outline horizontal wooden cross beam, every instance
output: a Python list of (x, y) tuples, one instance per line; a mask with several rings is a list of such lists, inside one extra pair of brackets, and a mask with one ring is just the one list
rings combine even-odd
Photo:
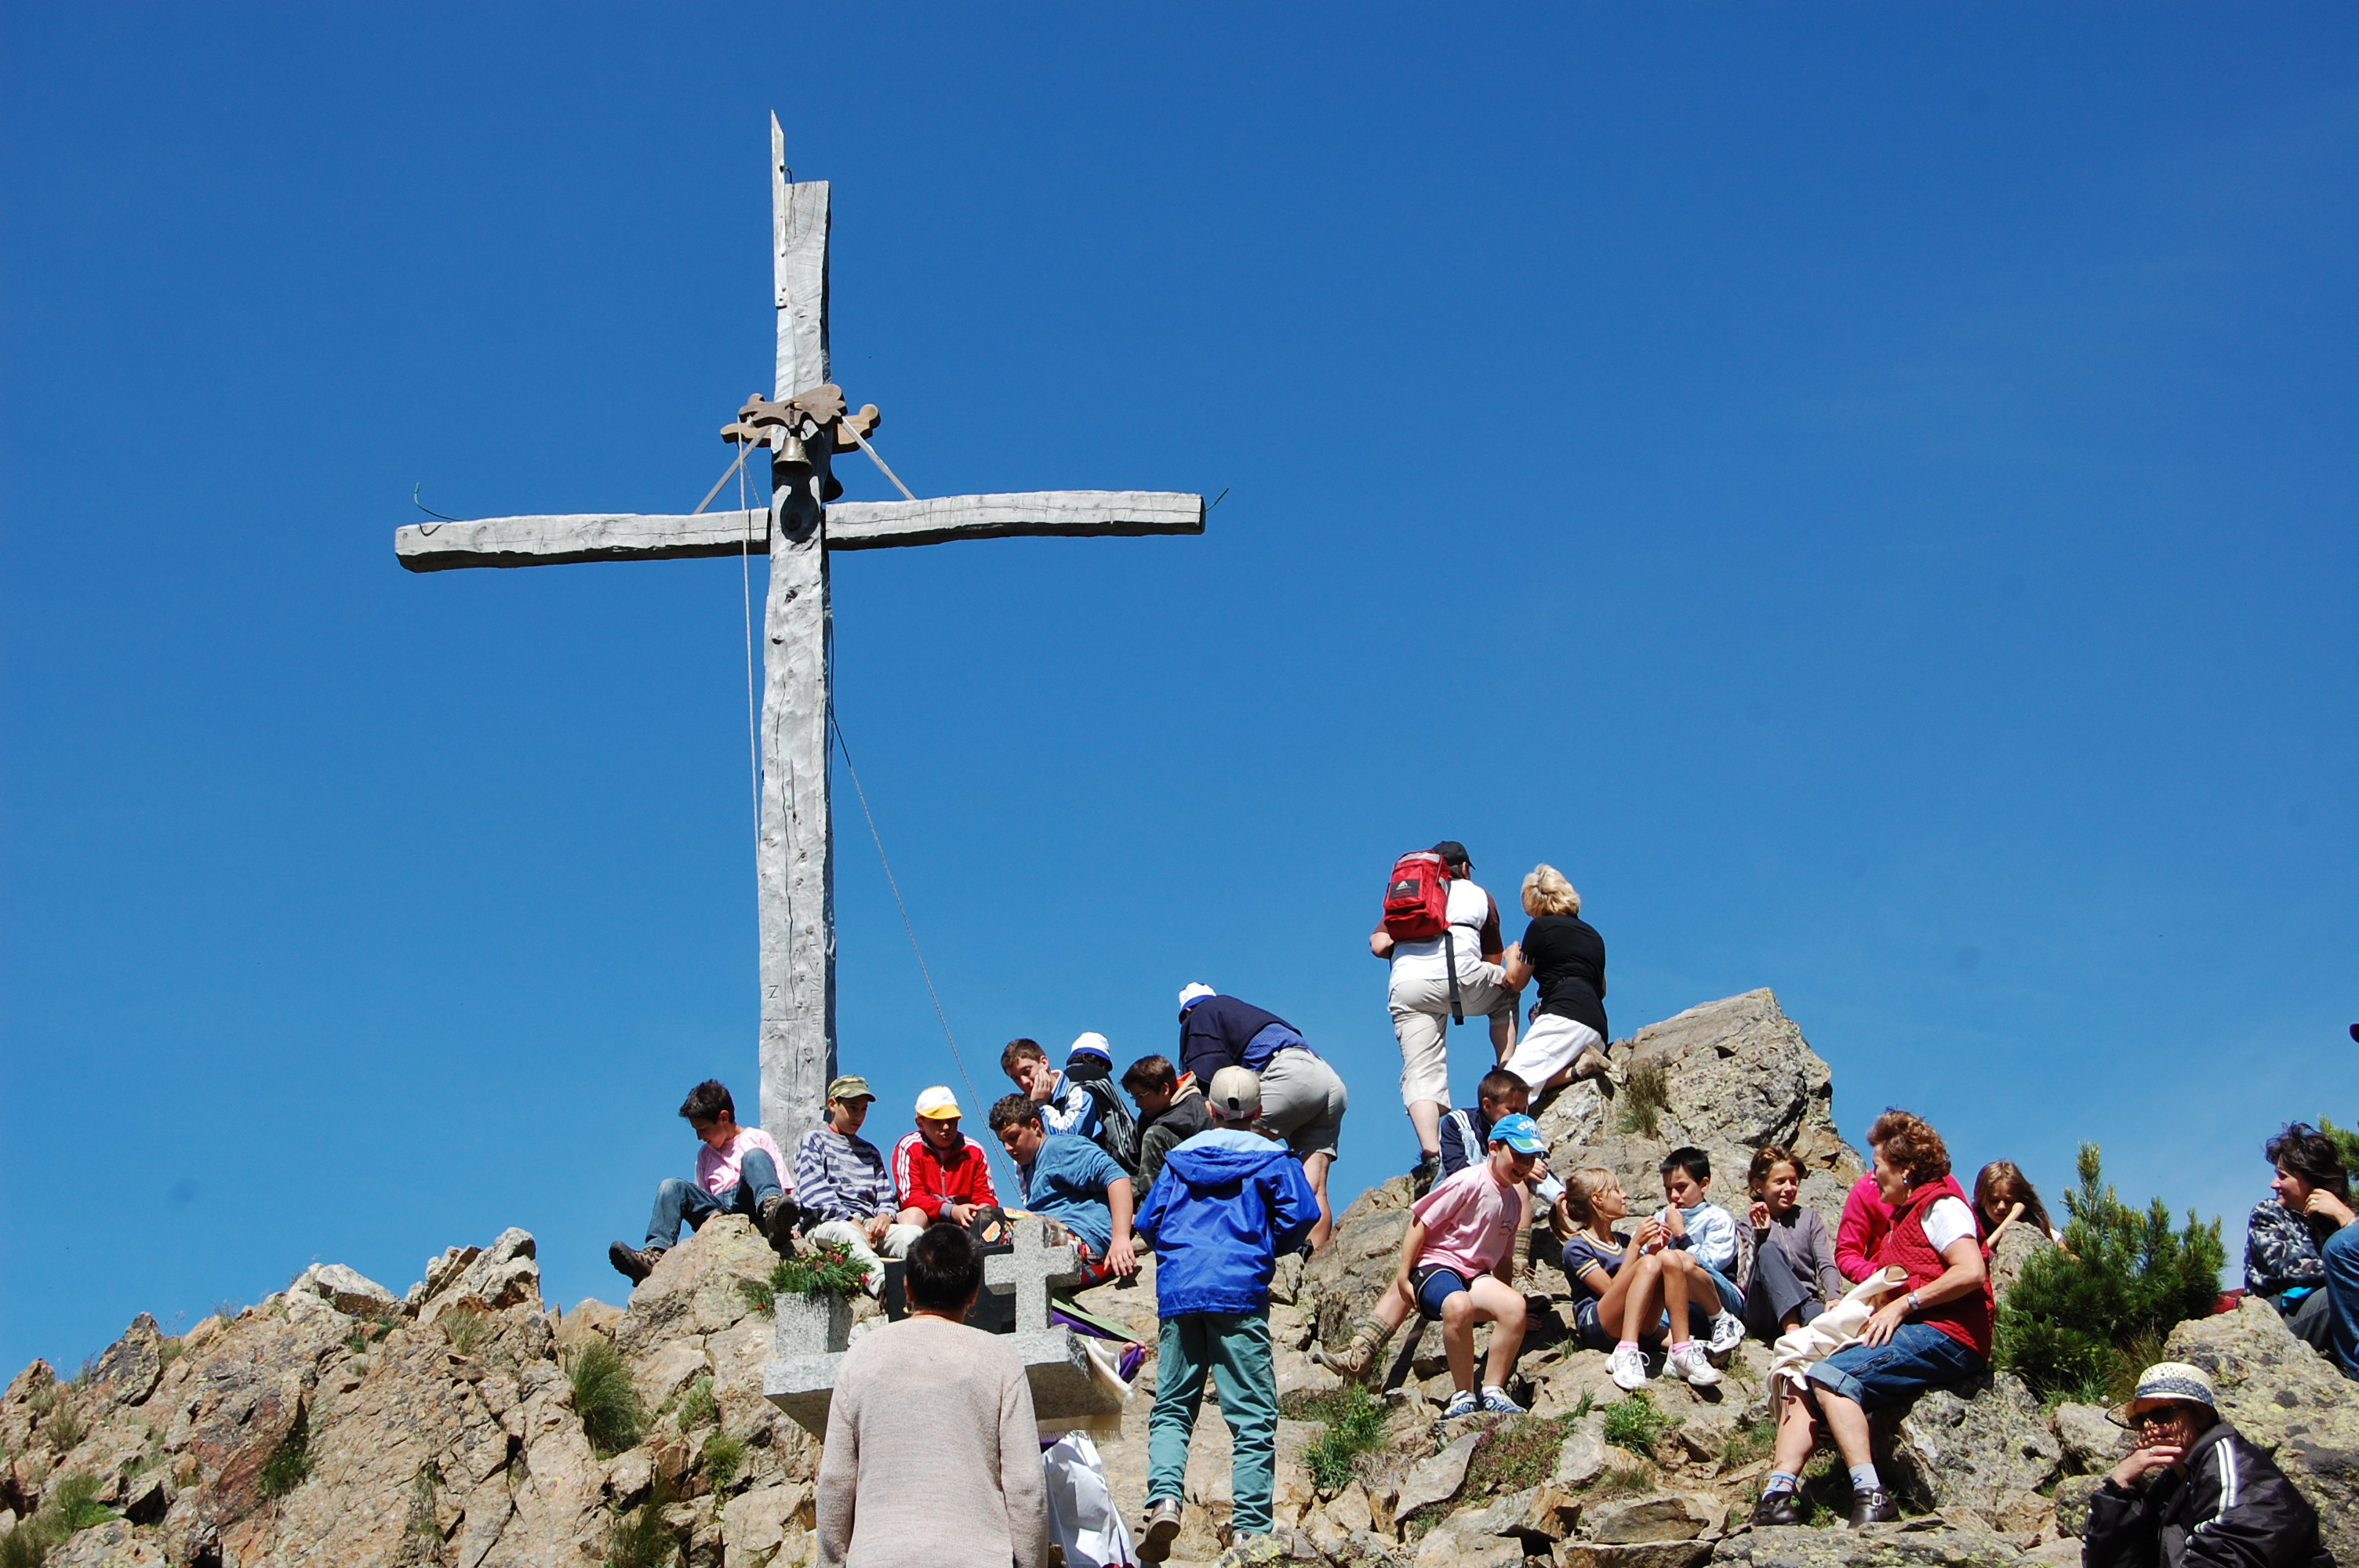
[[(469, 568), (503, 568), (591, 561), (692, 558), (768, 552), (768, 512), (727, 511), (694, 514), (567, 514), (506, 517), (407, 525), (396, 531), (399, 563), (415, 572)], [(908, 502), (836, 503), (826, 507), (825, 542), (829, 550), (850, 550), (1014, 536), (1199, 535), (1204, 531), (1204, 501), (1199, 494), (1125, 491), (1060, 491), (957, 496)]]

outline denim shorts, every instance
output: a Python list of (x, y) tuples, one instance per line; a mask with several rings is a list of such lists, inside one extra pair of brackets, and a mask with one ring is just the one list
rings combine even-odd
[(1419, 1315), (1432, 1322), (1440, 1320), (1443, 1303), (1451, 1296), (1470, 1291), (1470, 1281), (1453, 1271), (1440, 1266), (1422, 1267), (1414, 1271), (1415, 1298)]
[[(1585, 1296), (1574, 1305), (1574, 1329), (1583, 1347), (1603, 1351), (1612, 1351), (1619, 1343), (1618, 1330), (1609, 1328), (1602, 1323), (1599, 1314), (1599, 1297)], [(1659, 1312), (1652, 1332), (1658, 1338), (1667, 1336), (1669, 1329), (1669, 1312)]]
[(1984, 1372), (1987, 1362), (1962, 1342), (1929, 1323), (1902, 1323), (1888, 1344), (1879, 1346), (1854, 1344), (1806, 1368), (1806, 1379), (1847, 1398), (1870, 1412), (1903, 1402), (1928, 1389), (1955, 1382)]
[(1745, 1296), (1725, 1275), (1707, 1263), (1702, 1267), (1716, 1286), (1720, 1299), (1720, 1309), (1736, 1316), (1742, 1316), (1745, 1309)]

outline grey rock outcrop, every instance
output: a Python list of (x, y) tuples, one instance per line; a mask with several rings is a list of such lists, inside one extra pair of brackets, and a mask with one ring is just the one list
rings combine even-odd
[(1907, 1497), (1958, 1523), (1977, 1522), (1996, 1531), (2036, 1532), (2051, 1512), (2051, 1504), (2039, 1491), (2058, 1474), (2063, 1451), (2045, 1413), (2021, 1380), (2002, 1371), (1953, 1389), (1936, 1390), (1920, 1396), (1899, 1420), (1893, 1449), (1895, 1486)]

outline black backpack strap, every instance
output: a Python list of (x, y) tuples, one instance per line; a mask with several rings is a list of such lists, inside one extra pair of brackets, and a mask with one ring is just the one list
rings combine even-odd
[(1446, 925), (1444, 933), (1446, 963), (1448, 968), (1451, 1019), (1453, 1023), (1462, 1025), (1464, 1022), (1459, 980), (1456, 970), (1454, 957), (1454, 928)]

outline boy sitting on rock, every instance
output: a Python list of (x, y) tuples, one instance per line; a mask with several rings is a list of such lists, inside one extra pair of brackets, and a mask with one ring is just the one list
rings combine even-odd
[(1017, 1170), (1024, 1210), (1054, 1220), (1069, 1233), (1080, 1250), (1082, 1263), (1097, 1283), (1113, 1275), (1130, 1276), (1138, 1270), (1131, 1232), (1134, 1201), (1131, 1179), (1096, 1143), (1076, 1134), (1046, 1130), (1041, 1108), (1024, 1094), (1010, 1094), (994, 1104), (987, 1119)]
[(899, 1259), (924, 1232), (924, 1227), (898, 1222), (899, 1203), (885, 1161), (875, 1146), (857, 1135), (875, 1098), (864, 1077), (845, 1074), (828, 1085), (827, 1122), (805, 1134), (797, 1146), (795, 1168), (806, 1241), (841, 1243), (865, 1270), (865, 1289), (872, 1297), (879, 1292), (885, 1273), (881, 1254)]
[[(1442, 1413), (1444, 1421), (1485, 1411), (1523, 1414), (1505, 1390), (1526, 1329), (1526, 1299), (1512, 1286), (1512, 1244), (1517, 1232), (1529, 1230), (1531, 1200), (1528, 1186), (1547, 1152), (1537, 1124), (1527, 1115), (1509, 1113), (1490, 1128), (1485, 1161), (1448, 1177), (1412, 1205), (1412, 1221), (1404, 1238), (1397, 1275), (1342, 1353), (1315, 1352), (1314, 1359), (1351, 1381), (1364, 1378), (1389, 1338), (1412, 1311), (1442, 1325), (1444, 1346), (1456, 1391)], [(1493, 1322), (1484, 1384), (1476, 1395), (1472, 1332), (1479, 1321)]]
[(783, 1241), (795, 1215), (780, 1180), (788, 1165), (776, 1142), (759, 1128), (742, 1128), (736, 1123), (731, 1092), (716, 1079), (708, 1079), (695, 1087), (679, 1109), (701, 1142), (694, 1183), (669, 1177), (660, 1184), (643, 1247), (635, 1249), (619, 1239), (610, 1244), (610, 1262), (635, 1285), (647, 1278), (665, 1251), (676, 1243), (683, 1219), (693, 1232), (715, 1213), (746, 1214), (775, 1244)]
[(1734, 1349), (1744, 1339), (1745, 1292), (1734, 1282), (1738, 1244), (1734, 1219), (1727, 1210), (1710, 1201), (1711, 1166), (1708, 1154), (1691, 1145), (1672, 1150), (1658, 1167), (1668, 1205), (1661, 1216), (1669, 1247), (1690, 1250), (1704, 1266), (1718, 1292), (1718, 1307), (1710, 1319), (1708, 1351), (1719, 1356)]

